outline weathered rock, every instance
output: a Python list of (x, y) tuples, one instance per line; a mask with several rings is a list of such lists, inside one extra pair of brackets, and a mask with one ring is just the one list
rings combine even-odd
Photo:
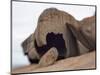
[(96, 49), (96, 26), (95, 22), (96, 24), (95, 20), (96, 22), (95, 16), (91, 16), (91, 17), (84, 18), (81, 22), (81, 27), (82, 25), (81, 30), (82, 33), (81, 33), (87, 41), (87, 43), (88, 45), (83, 44), (90, 50)]
[[(95, 49), (95, 20), (95, 16), (89, 17), (91, 18), (86, 18), (81, 21), (78, 21), (72, 16), (66, 12), (59, 10), (55, 8), (50, 8), (45, 10), (44, 10), (42, 14), (40, 16), (38, 20), (38, 24), (36, 29), (34, 33), (27, 38), (22, 44), (23, 50), (24, 48), (24, 53), (27, 54), (30, 61), (33, 62), (33, 60), (40, 60), (39, 64), (44, 65), (44, 62), (46, 66), (55, 62), (56, 55), (57, 56), (61, 58), (76, 56), (81, 54), (86, 53), (90, 51)], [(50, 56), (50, 60), (52, 55), (48, 55), (53, 51), (51, 50), (55, 50), (53, 54), (55, 56), (55, 58), (49, 62), (46, 62)], [(55, 47), (55, 49), (51, 47)], [(56, 51), (56, 50), (57, 48), (57, 52)], [(58, 56), (57, 54), (58, 51)]]
[(30, 49), (35, 48), (34, 43), (34, 38), (35, 40), (34, 34), (34, 33), (30, 35), (27, 39), (22, 42), (22, 46), (24, 54), (28, 54), (29, 50), (32, 50)]
[(44, 54), (40, 60), (39, 65), (41, 66), (39, 67), (44, 67), (52, 64), (57, 60), (58, 56), (58, 52), (56, 48), (52, 47), (49, 51), (48, 49), (48, 52)]
[(27, 55), (28, 59), (30, 62), (31, 63), (38, 63), (40, 59), (40, 56), (35, 47), (35, 41), (34, 43), (35, 39), (34, 33), (30, 35), (22, 44), (24, 54)]
[(32, 48), (28, 53), (28, 57), (31, 59), (40, 59), (39, 54), (38, 54), (36, 49), (34, 48)]
[[(73, 26), (76, 30), (79, 29), (79, 25), (78, 21), (75, 20), (74, 17), (73, 17), (69, 14), (63, 11), (61, 11), (55, 8), (50, 8), (43, 11), (43, 12), (40, 16), (38, 21), (37, 30), (39, 32), (36, 32), (35, 37), (36, 37), (36, 41), (38, 46), (42, 46), (47, 44), (46, 38), (48, 33), (52, 33), (53, 32), (55, 34), (62, 34), (63, 36), (64, 41), (65, 39), (65, 45), (67, 49), (65, 50), (67, 50), (66, 53), (66, 57), (73, 56), (78, 54), (78, 51), (75, 50), (78, 50), (77, 47), (76, 41), (72, 41), (73, 37), (75, 40), (75, 37), (71, 34), (73, 33), (69, 32), (69, 28), (65, 25), (68, 24), (69, 24)], [(70, 43), (71, 45), (68, 44)], [(76, 46), (71, 46), (74, 45)]]
[(42, 72), (60, 71), (71, 70), (82, 70), (86, 69), (84, 70), (89, 69), (96, 69), (96, 60), (95, 62), (96, 58), (95, 60), (96, 56), (95, 58), (96, 54), (95, 56), (95, 51), (92, 52), (88, 53), (75, 57), (68, 58), (61, 60), (57, 61), (53, 64), (49, 66), (43, 67), (39, 67), (38, 68), (39, 64), (33, 64), (26, 66), (15, 69), (12, 70), (12, 74), (29, 73)]

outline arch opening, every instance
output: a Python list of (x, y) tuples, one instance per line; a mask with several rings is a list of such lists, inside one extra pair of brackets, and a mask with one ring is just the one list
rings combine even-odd
[(40, 57), (44, 55), (49, 49), (53, 47), (57, 48), (59, 55), (58, 59), (61, 59), (65, 57), (66, 53), (66, 49), (65, 42), (63, 38), (63, 34), (57, 33), (59, 34), (56, 34), (52, 32), (50, 33), (48, 33), (46, 37), (47, 44), (40, 47), (37, 45), (36, 40), (35, 41), (35, 45), (36, 49), (40, 56)]

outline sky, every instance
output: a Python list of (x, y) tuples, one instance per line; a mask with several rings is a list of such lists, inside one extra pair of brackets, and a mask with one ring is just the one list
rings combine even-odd
[(55, 4), (51, 4), (37, 3), (21, 2), (17, 2), (13, 1), (12, 4), (12, 42), (13, 40), (12, 45), (12, 68), (15, 68), (27, 65), (29, 65), (29, 61), (28, 61), (26, 56), (24, 56), (23, 51), (21, 45), (22, 42), (32, 33), (33, 33), (37, 25), (37, 23), (39, 16), (43, 11), (44, 10), (48, 8), (52, 8), (50, 7), (56, 8), (60, 10), (62, 10), (74, 16), (77, 20), (81, 20), (86, 17), (92, 16), (95, 12), (95, 7), (91, 6), (87, 6), (71, 5), (67, 5)]

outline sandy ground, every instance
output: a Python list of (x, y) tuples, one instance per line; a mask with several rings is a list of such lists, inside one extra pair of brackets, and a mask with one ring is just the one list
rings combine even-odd
[(56, 71), (71, 70), (87, 69), (95, 69), (96, 67), (95, 55), (95, 51), (89, 53), (87, 53), (80, 56), (67, 58), (62, 60), (60, 60), (56, 62), (52, 65), (45, 67), (38, 67), (38, 64), (35, 64), (23, 67), (12, 70), (12, 74), (20, 73), (24, 73), (37, 72), (41, 72)]

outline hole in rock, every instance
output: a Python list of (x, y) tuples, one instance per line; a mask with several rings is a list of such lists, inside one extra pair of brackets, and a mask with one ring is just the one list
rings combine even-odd
[(50, 48), (55, 47), (57, 48), (59, 54), (58, 59), (58, 60), (61, 59), (65, 58), (66, 52), (65, 42), (63, 38), (63, 35), (59, 33), (57, 34), (56, 34), (52, 32), (50, 33), (48, 33), (46, 37), (47, 44), (40, 47), (37, 45), (36, 40), (35, 41), (35, 46), (37, 50), (38, 54), (39, 52), (40, 57), (44, 55)]

